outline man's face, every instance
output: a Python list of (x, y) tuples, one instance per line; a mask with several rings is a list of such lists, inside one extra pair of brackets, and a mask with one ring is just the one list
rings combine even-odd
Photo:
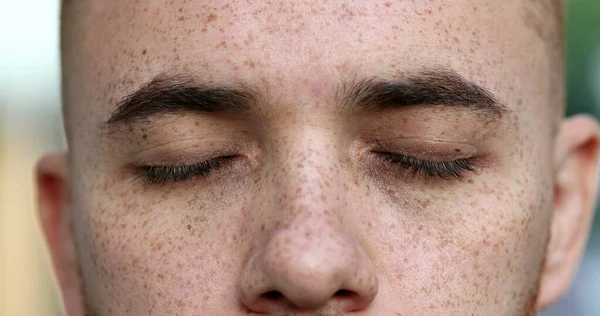
[(528, 315), (534, 312), (553, 208), (555, 91), (551, 91), (552, 61), (532, 4), (525, 1), (466, 0), (446, 1), (320, 1), (312, 3), (265, 1), (89, 1), (76, 31), (75, 58), (65, 70), (73, 79), (65, 99), (69, 102), (71, 208), (80, 267), (89, 312), (93, 315), (234, 315), (257, 312), (281, 315), (340, 315), (346, 312), (374, 315)]

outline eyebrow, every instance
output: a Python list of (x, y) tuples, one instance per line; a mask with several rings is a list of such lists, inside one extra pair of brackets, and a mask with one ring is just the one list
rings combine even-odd
[(208, 112), (242, 114), (249, 113), (258, 102), (258, 93), (243, 84), (230, 87), (220, 86), (214, 86), (198, 83), (191, 77), (179, 75), (170, 76), (162, 74), (156, 77), (136, 91), (125, 97), (118, 105), (107, 122), (108, 126), (114, 126), (120, 123), (130, 123), (158, 115), (173, 114), (181, 112)]
[(459, 108), (474, 112), (501, 116), (509, 111), (489, 90), (470, 81), (454, 71), (447, 69), (424, 70), (414, 75), (403, 78), (389, 80), (373, 78), (356, 81), (343, 87), (341, 93), (344, 107), (351, 110), (373, 111), (419, 105), (440, 105)]
[[(456, 72), (446, 69), (424, 70), (416, 74), (397, 79), (369, 78), (345, 84), (336, 92), (344, 110), (349, 112), (374, 111), (420, 105), (440, 105), (459, 108), (474, 112), (500, 116), (509, 111), (490, 91), (466, 79)], [(118, 105), (107, 122), (110, 127), (123, 123), (129, 123), (159, 115), (189, 112), (228, 113), (242, 115), (255, 111), (263, 98), (259, 91), (241, 84), (228, 87), (222, 86), (213, 86), (196, 82), (191, 77), (179, 75), (168, 76), (163, 74), (156, 77), (136, 91), (125, 97)]]

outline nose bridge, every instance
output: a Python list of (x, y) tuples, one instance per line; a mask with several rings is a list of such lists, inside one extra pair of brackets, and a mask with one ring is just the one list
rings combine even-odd
[(331, 138), (332, 136), (328, 130), (321, 128), (310, 127), (302, 129), (302, 133), (292, 136), (293, 140), (282, 146), (283, 150), (278, 158), (280, 165), (284, 166), (279, 174), (275, 175), (277, 179), (274, 191), (279, 191), (275, 194), (279, 197), (272, 210), (279, 214), (280, 226), (275, 229), (275, 234), (269, 244), (282, 242), (295, 249), (296, 255), (305, 252), (311, 252), (314, 256), (319, 250), (314, 248), (320, 245), (328, 245), (330, 253), (334, 245), (340, 246), (344, 243), (345, 235), (342, 230), (342, 210), (346, 201), (342, 188), (343, 182), (339, 152)]
[[(330, 130), (320, 127), (311, 126), (302, 128), (301, 132), (291, 133), (281, 145), (281, 150), (276, 158), (278, 166), (284, 166), (275, 174), (276, 180), (276, 189), (281, 197), (279, 206), (285, 215), (334, 215), (332, 214), (325, 214), (336, 208), (336, 203), (344, 202), (340, 188), (343, 186), (343, 172), (340, 162), (343, 158), (338, 144), (335, 140), (335, 135)], [(298, 213), (300, 209), (304, 210)]]

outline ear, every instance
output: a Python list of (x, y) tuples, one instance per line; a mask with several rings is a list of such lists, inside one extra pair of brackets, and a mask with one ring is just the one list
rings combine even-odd
[(66, 153), (60, 154), (49, 154), (40, 159), (36, 166), (35, 174), (38, 193), (38, 203), (40, 220), (50, 252), (54, 268), (62, 293), (63, 302), (68, 315), (84, 315), (83, 297), (76, 256), (70, 209), (70, 199), (66, 159)]
[(600, 137), (599, 129), (595, 120), (588, 116), (578, 116), (564, 120), (561, 125), (556, 144), (555, 161), (556, 170), (554, 185), (554, 211), (550, 231), (550, 239), (547, 250), (546, 261), (543, 269), (537, 303), (538, 309), (542, 309), (556, 301), (567, 291), (584, 250), (593, 217), (595, 207)]

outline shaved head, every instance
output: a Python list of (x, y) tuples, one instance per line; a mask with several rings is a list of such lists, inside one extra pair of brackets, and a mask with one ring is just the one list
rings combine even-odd
[[(533, 31), (546, 45), (550, 66), (553, 70), (549, 83), (556, 94), (552, 102), (556, 110), (557, 123), (564, 113), (564, 26), (565, 0), (518, 0), (522, 5), (521, 15), (525, 26)], [(65, 122), (69, 135), (69, 100), (71, 81), (77, 81), (75, 74), (70, 74), (78, 68), (75, 64), (82, 58), (80, 52), (84, 43), (93, 39), (87, 32), (88, 18), (93, 8), (108, 6), (105, 1), (89, 0), (62, 0), (61, 13), (61, 57), (63, 70), (62, 74), (63, 100), (63, 113), (66, 117)]]

